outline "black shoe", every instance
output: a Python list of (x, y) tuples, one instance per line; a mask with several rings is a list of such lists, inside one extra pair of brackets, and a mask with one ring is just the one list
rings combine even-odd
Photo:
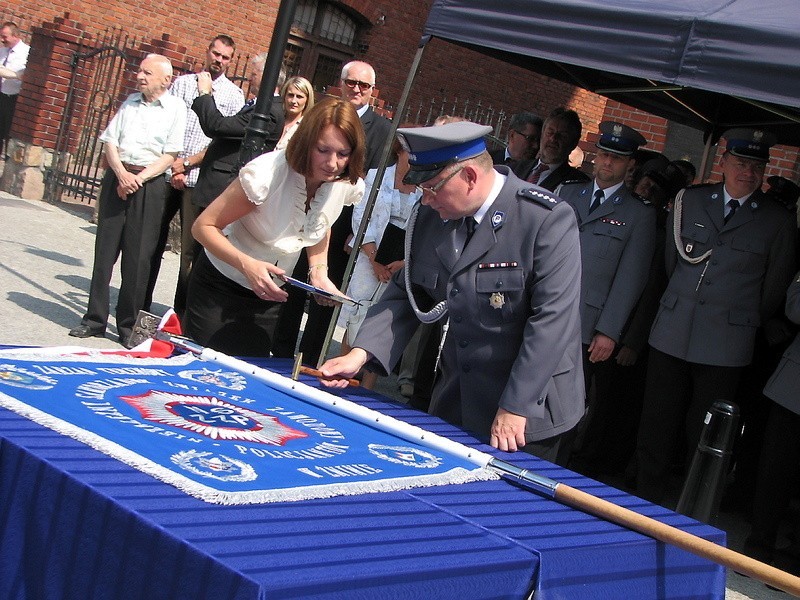
[(105, 337), (105, 328), (93, 328), (85, 324), (81, 324), (69, 331), (69, 336), (80, 338), (99, 337)]

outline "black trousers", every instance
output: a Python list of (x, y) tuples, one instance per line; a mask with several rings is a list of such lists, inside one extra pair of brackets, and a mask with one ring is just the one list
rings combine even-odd
[(7, 153), (7, 142), (9, 138), (13, 117), (18, 96), (0, 93), (0, 147), (2, 147), (4, 153)]
[(205, 251), (201, 251), (190, 271), (186, 307), (182, 324), (185, 334), (201, 345), (234, 356), (266, 357), (270, 355), (271, 344), (282, 303), (263, 300), (250, 289), (242, 286), (222, 274), (210, 261)]
[(111, 169), (107, 169), (102, 182), (101, 194), (98, 203), (98, 222), (95, 245), (95, 257), (87, 311), (81, 322), (95, 329), (106, 328), (109, 315), (110, 282), (114, 266), (121, 253), (121, 283), (116, 310), (116, 321), (118, 333), (122, 336), (130, 336), (139, 310), (143, 308), (150, 274), (152, 256), (157, 243), (167, 190), (167, 182), (160, 176), (148, 182), (140, 189), (123, 200), (117, 194), (118, 179)]
[[(275, 338), (272, 350), (275, 357), (293, 358), (302, 319), (307, 294), (301, 290), (295, 288), (288, 290), (289, 298), (283, 306), (281, 316), (275, 334)], [(324, 340), (333, 314), (333, 308), (322, 306), (311, 300), (308, 305), (308, 317), (299, 349), (303, 354), (303, 361), (308, 364), (318, 364)], [(343, 249), (351, 230), (352, 206), (344, 207), (341, 214), (332, 227), (327, 261), (329, 278), (336, 285), (341, 287), (344, 273), (349, 256)], [(308, 266), (306, 253), (302, 252), (292, 276), (305, 281), (307, 277)]]
[[(754, 496), (752, 529), (745, 546), (745, 552), (761, 560), (770, 561), (774, 553), (779, 526), (789, 507), (792, 496), (800, 479), (800, 416), (776, 403), (770, 402), (770, 411), (766, 427), (766, 432), (760, 458), (758, 477)], [(800, 546), (800, 541), (795, 540), (792, 550), (796, 555)], [(800, 561), (800, 556), (794, 557)]]
[(637, 491), (639, 496), (657, 503), (661, 502), (667, 489), (671, 464), (680, 444), (682, 428), (685, 432), (683, 439), (688, 457), (692, 457), (700, 439), (706, 413), (714, 401), (734, 402), (742, 368), (716, 366), (687, 362), (650, 347), (644, 401), (637, 442)]

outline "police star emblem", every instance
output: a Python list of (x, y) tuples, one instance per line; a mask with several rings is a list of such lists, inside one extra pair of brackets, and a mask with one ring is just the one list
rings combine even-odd
[(491, 294), (489, 301), (491, 307), (495, 309), (501, 309), (505, 303), (505, 299), (503, 294), (499, 292), (495, 292)]

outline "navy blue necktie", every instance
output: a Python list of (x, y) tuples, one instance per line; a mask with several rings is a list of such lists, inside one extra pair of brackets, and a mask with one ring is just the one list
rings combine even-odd
[(724, 223), (728, 224), (727, 223), (733, 216), (740, 206), (740, 202), (736, 199), (732, 199), (726, 204), (729, 208), (729, 212), (724, 218)]
[(599, 189), (594, 193), (594, 197), (591, 203), (589, 210), (589, 215), (600, 206), (602, 202), (604, 195), (604, 191)]

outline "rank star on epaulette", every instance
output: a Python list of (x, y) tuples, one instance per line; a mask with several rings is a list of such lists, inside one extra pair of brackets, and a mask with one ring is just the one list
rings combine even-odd
[(523, 188), (518, 191), (518, 196), (519, 196), (528, 200), (534, 201), (541, 205), (551, 209), (559, 202), (558, 198), (549, 194), (545, 193), (533, 188)]

